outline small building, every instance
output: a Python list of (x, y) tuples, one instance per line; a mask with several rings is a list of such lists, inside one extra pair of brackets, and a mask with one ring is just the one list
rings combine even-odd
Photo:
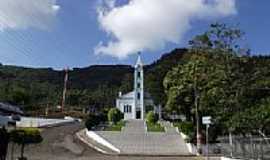
[(116, 100), (116, 106), (120, 111), (124, 113), (124, 118), (125, 120), (132, 119), (144, 119), (145, 117), (146, 108), (147, 106), (151, 106), (154, 108), (156, 108), (150, 94), (149, 93), (144, 91), (144, 78), (143, 65), (140, 54), (139, 52), (138, 56), (137, 61), (134, 67), (134, 90), (128, 93), (122, 95), (121, 91), (120, 93), (119, 91), (119, 96)]
[(0, 101), (0, 126), (6, 126), (10, 123), (16, 123), (14, 122), (20, 119), (20, 116), (18, 115), (23, 115), (23, 112), (19, 107), (11, 105), (6, 103), (1, 103)]

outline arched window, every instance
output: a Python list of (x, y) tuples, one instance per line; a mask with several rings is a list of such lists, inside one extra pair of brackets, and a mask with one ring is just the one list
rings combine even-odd
[(139, 91), (137, 94), (137, 99), (140, 100), (141, 96)]
[(137, 77), (140, 78), (141, 76), (141, 72), (139, 70), (137, 73)]
[(141, 88), (140, 82), (137, 83), (137, 88)]

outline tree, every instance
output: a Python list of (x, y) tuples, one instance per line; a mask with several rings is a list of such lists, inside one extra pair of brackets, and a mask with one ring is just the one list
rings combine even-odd
[(15, 143), (16, 143), (21, 146), (21, 157), (18, 159), (22, 160), (26, 160), (26, 158), (24, 156), (24, 149), (26, 145), (34, 144), (39, 143), (41, 143), (43, 139), (39, 130), (37, 129), (30, 128), (28, 129), (22, 129), (12, 130), (10, 134), (11, 140), (12, 141)]
[[(247, 56), (249, 50), (243, 50), (238, 43), (243, 34), (238, 28), (229, 27), (224, 24), (220, 24), (216, 23), (211, 25), (209, 30), (202, 34), (195, 37), (190, 42), (190, 50), (191, 58), (185, 64), (181, 64), (166, 75), (164, 81), (164, 85), (168, 98), (167, 107), (186, 113), (188, 120), (191, 114), (195, 115), (197, 130), (197, 143), (198, 149), (200, 148), (199, 139), (201, 119), (202, 115), (212, 115), (217, 125), (229, 126), (223, 121), (231, 121), (232, 114), (233, 114), (237, 111), (239, 112), (243, 110), (243, 102), (245, 90), (251, 80), (250, 75), (246, 66)], [(242, 53), (245, 53), (244, 57)]]
[[(268, 129), (267, 125), (268, 123), (267, 119), (268, 113), (264, 106), (268, 106), (262, 100), (270, 97), (269, 65), (269, 61), (263, 58), (249, 56), (249, 50), (242, 48), (239, 42), (243, 34), (239, 29), (227, 26), (224, 24), (213, 24), (208, 31), (195, 37), (190, 43), (190, 56), (188, 60), (174, 68), (166, 75), (163, 84), (168, 98), (166, 107), (171, 111), (175, 111), (186, 114), (188, 120), (197, 119), (197, 128), (199, 128), (201, 116), (208, 115), (212, 116), (215, 123), (210, 127), (218, 134), (222, 134), (232, 132), (239, 134), (248, 134), (261, 128), (262, 132), (266, 133)], [(250, 121), (257, 122), (261, 122), (262, 126), (254, 124)]]
[(156, 115), (153, 111), (149, 111), (151, 112), (148, 112), (146, 116), (146, 120), (148, 123), (155, 124), (158, 120), (158, 115)]
[(26, 90), (23, 89), (19, 87), (15, 87), (13, 90), (12, 95), (11, 93), (12, 97), (11, 103), (20, 104), (18, 105), (23, 105), (29, 103), (30, 97), (26, 91)]
[(6, 160), (7, 151), (8, 147), (9, 139), (9, 135), (6, 129), (4, 127), (0, 129), (0, 135), (1, 139), (0, 144), (0, 160)]
[(177, 66), (177, 65), (182, 62), (179, 60), (183, 60), (187, 54), (187, 49), (176, 49), (171, 52), (171, 54), (165, 54), (162, 56), (160, 60), (149, 66), (145, 67), (146, 72), (145, 77), (145, 88), (151, 95), (153, 99), (155, 104), (158, 105), (165, 106), (167, 99), (164, 88), (163, 84), (163, 80), (165, 77), (168, 71), (170, 71), (172, 68)]
[(211, 24), (209, 30), (208, 30), (202, 34), (195, 36), (189, 43), (192, 51), (196, 50), (194, 51), (204, 52), (220, 54), (227, 54), (225, 55), (236, 54), (234, 55), (245, 54), (243, 55), (249, 54), (250, 50), (245, 48), (242, 48), (240, 44), (243, 36), (244, 34), (238, 27), (230, 26), (227, 25), (223, 23), (213, 23), (215, 24)]
[(222, 86), (222, 82), (224, 79), (224, 73), (222, 65), (216, 62), (218, 60), (214, 54), (197, 53), (193, 53), (187, 63), (181, 64), (168, 73), (164, 80), (164, 85), (168, 99), (166, 107), (173, 111), (177, 111), (186, 115), (188, 121), (189, 120), (193, 119), (193, 123), (196, 124), (198, 149), (200, 150), (201, 128), (201, 120), (202, 116), (206, 115), (210, 116), (216, 114), (216, 106), (220, 103), (217, 99), (211, 98), (212, 94), (216, 96), (217, 94), (221, 93), (219, 98), (221, 98), (223, 90)]
[(121, 120), (122, 118), (123, 120), (123, 115), (119, 109), (115, 108), (111, 108), (108, 113), (108, 118), (109, 122), (113, 123), (114, 124), (115, 124)]
[[(218, 96), (222, 102), (223, 110), (221, 109), (219, 113), (216, 117), (216, 121), (222, 122), (226, 119), (230, 119), (227, 121), (231, 123), (224, 122), (226, 123), (223, 126), (228, 128), (229, 131), (232, 122), (230, 117), (232, 117), (232, 113), (239, 112), (243, 111), (243, 102), (244, 96), (245, 90), (251, 82), (253, 80), (248, 71), (246, 64), (250, 50), (245, 48), (240, 47), (241, 41), (244, 34), (239, 28), (220, 23), (216, 23), (211, 25), (209, 30), (202, 34), (195, 37), (190, 43), (191, 48), (191, 52), (208, 53), (206, 54), (212, 53), (219, 57), (220, 57), (219, 63), (223, 66), (223, 87), (219, 86), (218, 91), (221, 91), (223, 96)], [(212, 97), (219, 98), (215, 95), (212, 95)]]
[(234, 114), (232, 118), (233, 123), (234, 122), (231, 127), (234, 132), (237, 133), (241, 133), (242, 135), (246, 135), (246, 133), (258, 133), (263, 136), (265, 136), (265, 133), (269, 132), (268, 128), (267, 128), (270, 124), (270, 98), (266, 99), (264, 99), (258, 104), (255, 107), (249, 108), (239, 114)]

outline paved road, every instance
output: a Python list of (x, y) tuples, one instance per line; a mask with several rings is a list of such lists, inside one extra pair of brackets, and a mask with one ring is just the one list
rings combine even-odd
[[(74, 138), (74, 133), (83, 128), (80, 124), (69, 124), (64, 126), (45, 129), (41, 132), (45, 140), (40, 144), (26, 147), (25, 154), (29, 160), (198, 160), (198, 158), (188, 157), (142, 157), (134, 156), (130, 157), (126, 156), (110, 156), (101, 154), (90, 148), (78, 140)], [(15, 146), (15, 157), (19, 156), (19, 148)], [(12, 159), (9, 155), (8, 160)]]

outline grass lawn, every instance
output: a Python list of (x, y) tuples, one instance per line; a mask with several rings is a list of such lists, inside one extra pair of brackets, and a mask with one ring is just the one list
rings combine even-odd
[(125, 125), (125, 121), (121, 121), (119, 122), (115, 123), (117, 124), (112, 124), (105, 128), (104, 131), (121, 131), (122, 127), (126, 126)]
[(165, 132), (164, 126), (163, 128), (160, 124), (156, 123), (155, 124), (151, 123), (146, 123), (147, 125), (147, 131), (150, 132)]

